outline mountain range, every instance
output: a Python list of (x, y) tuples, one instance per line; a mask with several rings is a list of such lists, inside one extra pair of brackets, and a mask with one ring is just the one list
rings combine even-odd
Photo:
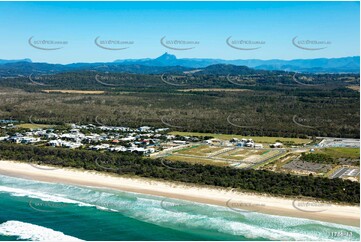
[(229, 65), (240, 66), (246, 67), (258, 70), (279, 71), (284, 71), (310, 73), (360, 73), (360, 56), (336, 58), (301, 59), (287, 60), (282, 60), (278, 59), (268, 60), (249, 59), (243, 60), (204, 59), (194, 58), (183, 58), (179, 59), (174, 55), (165, 53), (157, 58), (115, 60), (114, 62), (84, 63), (75, 63), (63, 65), (61, 64), (39, 63), (33, 62), (29, 59), (15, 60), (0, 60), (0, 76), (9, 76), (28, 75), (32, 73), (42, 73), (46, 74), (73, 71), (97, 71), (122, 72), (144, 74), (175, 73), (190, 71), (197, 71), (216, 64), (216, 68), (207, 68), (207, 71), (212, 70), (220, 70), (223, 68), (230, 68)]
[(13, 60), (6, 60), (0, 59), (0, 64), (14, 63), (19, 62), (32, 62), (31, 59), (30, 59), (26, 58), (28, 59)]
[(283, 60), (277, 59), (268, 60), (250, 59), (227, 60), (219, 59), (207, 59), (189, 58), (179, 59), (174, 55), (166, 53), (159, 57), (154, 59), (141, 59), (131, 60), (127, 59), (123, 60), (116, 60), (115, 63), (124, 64), (122, 65), (136, 64), (150, 66), (180, 66), (192, 68), (204, 68), (204, 67), (216, 64), (228, 64), (240, 66), (245, 66), (256, 69), (267, 70), (295, 71), (298, 72), (308, 72), (315, 73), (330, 72), (334, 73), (347, 72), (358, 73), (360, 68), (360, 56), (337, 58), (328, 58), (306, 59)]

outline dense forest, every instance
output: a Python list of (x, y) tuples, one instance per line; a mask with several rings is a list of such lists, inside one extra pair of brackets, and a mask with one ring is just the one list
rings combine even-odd
[[(0, 119), (11, 118), (26, 122), (40, 123), (53, 124), (78, 123), (78, 124), (99, 123), (106, 125), (137, 127), (144, 125), (159, 127), (167, 127), (173, 130), (184, 131), (235, 134), (259, 136), (295, 137), (318, 136), (359, 138), (359, 92), (348, 87), (359, 87), (359, 77), (355, 74), (301, 74), (279, 71), (262, 71), (240, 66), (224, 65), (214, 65), (197, 72), (191, 73), (174, 72), (159, 74), (146, 74), (118, 73), (94, 71), (69, 72), (54, 74), (34, 74), (30, 76), (0, 78), (1, 101), (0, 106)], [(105, 92), (95, 95), (76, 93), (71, 94), (51, 93), (44, 93), (43, 90), (93, 90)]]
[(301, 94), (313, 95), (321, 91), (328, 95), (332, 89), (333, 90), (352, 85), (359, 85), (359, 75), (355, 74), (298, 74), (290, 72), (254, 70), (246, 67), (227, 65), (214, 65), (197, 72), (192, 73), (184, 72), (183, 68), (173, 71), (173, 68), (162, 73), (154, 74), (131, 73), (126, 72), (122, 73), (115, 73), (107, 71), (92, 70), (77, 72), (66, 72), (55, 74), (34, 74), (22, 75), (15, 77), (0, 77), (0, 86), (7, 87), (20, 88), (29, 91), (38, 91), (44, 89), (66, 89), (89, 90), (104, 90), (110, 92), (128, 91), (147, 92), (173, 92), (181, 89), (196, 88), (246, 88), (252, 90), (277, 91), (277, 92)]
[(347, 180), (335, 179), (331, 179), (309, 176), (298, 176), (262, 170), (244, 170), (227, 167), (221, 167), (206, 165), (192, 164), (184, 162), (172, 162), (164, 160), (146, 158), (130, 153), (102, 153), (94, 151), (84, 150), (74, 150), (59, 148), (41, 147), (0, 143), (0, 159), (10, 159), (39, 164), (48, 164), (63, 167), (73, 167), (106, 172), (112, 172), (122, 175), (129, 175), (198, 184), (230, 188), (236, 188), (242, 190), (288, 196), (299, 196), (312, 197), (327, 201), (342, 202), (355, 204), (359, 203), (360, 197), (359, 183)]

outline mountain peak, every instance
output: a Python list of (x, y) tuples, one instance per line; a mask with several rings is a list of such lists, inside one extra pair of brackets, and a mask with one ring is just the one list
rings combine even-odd
[(177, 57), (175, 55), (169, 54), (166, 52), (165, 53), (157, 58), (155, 59), (157, 60), (166, 61), (173, 60), (177, 60)]

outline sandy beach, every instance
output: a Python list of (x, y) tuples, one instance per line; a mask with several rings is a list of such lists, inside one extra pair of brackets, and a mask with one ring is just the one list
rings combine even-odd
[(221, 189), (205, 186), (193, 186), (185, 184), (159, 181), (145, 178), (129, 178), (92, 171), (47, 167), (11, 161), (0, 161), (0, 174), (5, 175), (25, 178), (35, 180), (50, 182), (89, 186), (107, 188), (131, 192), (160, 196), (185, 200), (201, 203), (224, 206), (236, 211), (242, 209), (276, 215), (304, 218), (342, 224), (356, 226), (360, 226), (360, 208), (357, 206), (350, 206), (322, 203), (310, 200), (303, 200), (268, 196), (249, 193), (238, 192), (233, 189)]

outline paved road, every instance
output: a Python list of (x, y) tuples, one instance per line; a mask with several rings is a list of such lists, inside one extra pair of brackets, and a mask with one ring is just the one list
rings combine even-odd
[(341, 177), (349, 168), (345, 167), (341, 168), (332, 174), (329, 178), (332, 179)]

